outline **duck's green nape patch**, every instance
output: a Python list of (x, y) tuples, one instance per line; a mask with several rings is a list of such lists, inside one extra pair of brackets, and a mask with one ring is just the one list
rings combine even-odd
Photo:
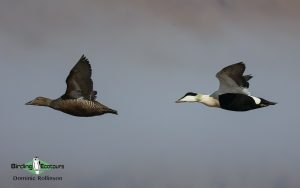
[(199, 102), (202, 100), (203, 94), (199, 93), (197, 93), (197, 95), (195, 97), (196, 101)]

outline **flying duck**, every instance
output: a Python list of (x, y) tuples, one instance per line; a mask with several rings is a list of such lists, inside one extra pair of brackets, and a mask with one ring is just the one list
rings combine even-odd
[(198, 102), (202, 103), (207, 106), (221, 108), (226, 110), (235, 111), (247, 111), (272, 105), (276, 104), (275, 102), (271, 102), (259, 97), (252, 96), (248, 90), (249, 86), (249, 81), (252, 77), (252, 75), (243, 75), (246, 67), (243, 61), (235, 64), (230, 65), (224, 68), (215, 75), (219, 81), (219, 89), (212, 94), (208, 95), (198, 93), (190, 92), (186, 93), (183, 97), (177, 100), (176, 103), (189, 102)]
[(110, 108), (96, 101), (96, 97), (97, 91), (93, 91), (93, 82), (91, 78), (92, 71), (91, 66), (87, 58), (83, 54), (77, 63), (72, 69), (69, 74), (66, 80), (67, 88), (65, 94), (58, 98), (53, 100), (48, 98), (42, 97), (38, 97), (31, 101), (26, 103), (26, 105), (46, 106), (65, 113), (75, 116), (85, 117), (96, 116), (101, 115), (107, 113), (117, 114), (117, 111)]

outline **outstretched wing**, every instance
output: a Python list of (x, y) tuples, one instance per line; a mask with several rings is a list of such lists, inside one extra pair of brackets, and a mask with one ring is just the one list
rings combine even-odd
[(244, 63), (242, 62), (238, 62), (240, 63), (233, 64), (228, 66), (224, 68), (215, 75), (218, 79), (220, 84), (219, 87), (218, 94), (231, 93), (239, 93), (243, 94), (250, 95), (250, 92), (248, 91), (249, 85), (248, 80), (249, 80), (253, 77), (250, 75), (243, 75), (244, 72), (246, 67)]
[(77, 63), (72, 69), (69, 74), (66, 80), (67, 86), (67, 88), (65, 94), (61, 97), (64, 99), (70, 99), (83, 98), (89, 100), (95, 100), (97, 92), (93, 90), (93, 82), (91, 78), (92, 71), (91, 68), (90, 64), (87, 58), (86, 58), (83, 54)]

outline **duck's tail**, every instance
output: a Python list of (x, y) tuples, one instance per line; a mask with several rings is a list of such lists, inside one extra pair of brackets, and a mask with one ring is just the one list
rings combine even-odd
[(109, 109), (107, 113), (109, 113), (113, 114), (118, 115), (118, 112), (116, 110), (110, 109)]
[(252, 78), (254, 77), (250, 74), (251, 75), (245, 75), (243, 76), (246, 81), (248, 81)]
[(276, 102), (272, 102), (264, 99), (263, 98), (259, 98), (261, 99), (260, 105), (262, 106), (266, 106), (278, 104)]

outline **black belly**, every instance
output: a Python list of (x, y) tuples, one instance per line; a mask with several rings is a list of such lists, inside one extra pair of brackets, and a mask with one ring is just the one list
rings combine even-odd
[(219, 96), (220, 108), (233, 111), (247, 111), (262, 107), (261, 105), (257, 105), (252, 97), (251, 97), (247, 95), (235, 93), (228, 93), (220, 95)]

